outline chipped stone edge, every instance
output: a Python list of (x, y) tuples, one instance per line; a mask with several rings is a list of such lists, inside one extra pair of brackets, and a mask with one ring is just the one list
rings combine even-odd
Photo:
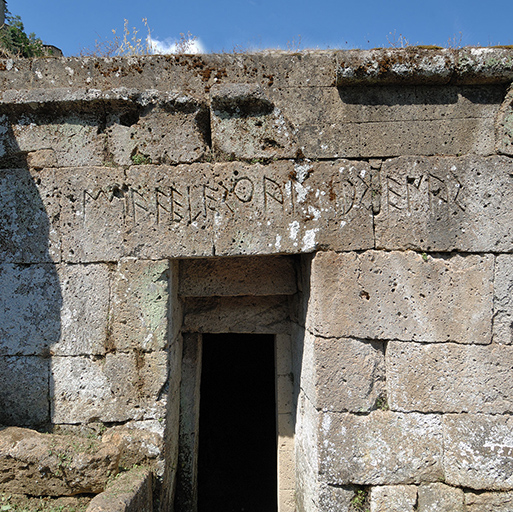
[(153, 508), (152, 493), (152, 473), (150, 469), (146, 467), (137, 467), (125, 473), (117, 476), (113, 482), (108, 486), (106, 490), (94, 497), (87, 507), (86, 512), (152, 512)]

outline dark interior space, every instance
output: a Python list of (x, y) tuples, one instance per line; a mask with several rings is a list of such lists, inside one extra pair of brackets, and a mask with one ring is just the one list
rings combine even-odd
[(277, 512), (277, 458), (274, 354), (274, 335), (234, 334), (209, 334), (203, 336), (203, 348), (200, 399), (198, 485), (198, 512)]

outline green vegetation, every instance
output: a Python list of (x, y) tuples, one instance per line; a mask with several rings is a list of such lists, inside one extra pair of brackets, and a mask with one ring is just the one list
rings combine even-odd
[(357, 512), (368, 512), (368, 491), (365, 489), (357, 489), (354, 496), (351, 501), (351, 505), (353, 510)]
[(37, 38), (34, 33), (26, 34), (23, 23), (19, 16), (14, 16), (6, 10), (5, 24), (0, 29), (0, 53), (5, 57), (23, 57), (28, 58), (47, 55), (50, 53), (45, 49), (42, 40)]

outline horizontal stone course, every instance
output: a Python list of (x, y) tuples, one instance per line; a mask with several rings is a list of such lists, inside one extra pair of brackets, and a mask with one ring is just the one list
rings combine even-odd
[(289, 305), (287, 297), (273, 296), (245, 297), (228, 297), (190, 298), (185, 301), (184, 309), (183, 332), (218, 333), (236, 333), (287, 334), (289, 330)]
[(461, 412), (501, 414), (510, 412), (513, 398), (513, 347), (500, 345), (482, 346), (447, 343), (435, 345), (392, 341), (387, 344), (386, 357), (388, 398), (390, 407), (394, 410), (428, 412)]
[(263, 295), (293, 295), (297, 290), (295, 269), (293, 260), (286, 257), (236, 258), (223, 259), (198, 259), (182, 260), (180, 264), (179, 295), (183, 297), (232, 296), (250, 295), (254, 296)]
[(168, 326), (169, 304), (170, 299), (169, 294), (171, 274), (169, 260), (153, 261), (130, 259), (124, 259), (119, 261), (113, 277), (111, 297), (109, 311), (109, 329), (105, 341), (106, 349), (110, 351), (123, 351), (136, 350), (145, 352), (165, 350), (169, 342)]
[(0, 356), (0, 424), (22, 426), (45, 426), (50, 420), (50, 360), (39, 357), (29, 356), (8, 357)]
[[(494, 122), (505, 94), (503, 86), (485, 87), (462, 87), (382, 86), (378, 88), (358, 86), (339, 88), (317, 88), (273, 89), (269, 95), (291, 126), (303, 153), (308, 158), (361, 158), (394, 157), (401, 155), (453, 155), (471, 153), (482, 155), (494, 154)], [(318, 108), (319, 103), (323, 105), (323, 109)]]
[(443, 452), (442, 439), (442, 425), (440, 416), (432, 415), (394, 413), (389, 411), (375, 411), (367, 415), (362, 416), (345, 413), (322, 413), (319, 429), (320, 471), (327, 483), (339, 485), (355, 484), (360, 485), (385, 485), (428, 482), (435, 482), (443, 476), (442, 461)]
[(311, 286), (307, 319), (307, 328), (317, 335), (332, 337), (351, 337), (373, 339), (391, 339), (432, 343), (450, 341), (461, 343), (489, 344), (491, 340), (492, 307), (493, 257), (489, 255), (434, 257), (411, 252), (390, 252), (368, 251), (363, 253), (348, 253), (318, 252), (313, 259)]
[(164, 417), (166, 400), (161, 394), (168, 377), (167, 372), (167, 353), (163, 351), (146, 354), (129, 353), (107, 354), (105, 358), (77, 357), (52, 357), (51, 369), (52, 423), (86, 423), (91, 421), (116, 422), (131, 420), (156, 419)]
[(368, 342), (352, 339), (320, 338), (306, 332), (303, 342), (303, 354), (301, 386), (312, 402), (313, 406), (324, 411), (339, 412), (345, 411), (358, 412), (364, 412), (373, 409), (378, 400), (385, 401), (385, 362), (383, 344), (376, 342)]
[(508, 198), (512, 192), (513, 182), (511, 178), (513, 162), (510, 158), (501, 157), (479, 158), (474, 156), (456, 157), (403, 157), (385, 161), (381, 168), (381, 212), (375, 217), (376, 237), (376, 247), (382, 249), (413, 249), (421, 251), (506, 252), (511, 250), (513, 212), (509, 207)]
[(475, 489), (508, 491), (513, 489), (513, 418), (509, 415), (488, 415), (480, 414), (450, 415), (446, 414), (443, 418), (444, 443), (444, 470), (446, 483), (450, 485)]

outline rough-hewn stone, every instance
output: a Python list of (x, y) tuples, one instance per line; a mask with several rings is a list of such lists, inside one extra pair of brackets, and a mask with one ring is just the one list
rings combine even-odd
[(468, 512), (510, 512), (513, 508), (513, 492), (481, 492), (481, 493), (465, 492), (465, 502)]
[(237, 296), (250, 295), (254, 296), (265, 295), (293, 295), (297, 290), (294, 262), (290, 258), (282, 257), (268, 257), (255, 259), (241, 258), (197, 260), (193, 259), (180, 261), (180, 272), (179, 295), (186, 297), (231, 296)]
[(120, 452), (113, 444), (103, 444), (96, 440), (71, 436), (41, 434), (32, 430), (10, 427), (0, 431), (0, 492), (22, 493), (37, 496), (51, 496), (72, 495), (84, 493), (98, 493), (105, 489), (108, 478), (117, 473)]
[(119, 466), (123, 469), (131, 468), (135, 466), (146, 465), (150, 465), (155, 466), (156, 460), (163, 455), (162, 436), (155, 432), (150, 431), (149, 428), (128, 428), (124, 426), (118, 426), (110, 429), (102, 435), (101, 442), (111, 444), (119, 448), (120, 453)]
[(306, 333), (303, 343), (303, 357), (304, 365), (301, 386), (312, 402), (314, 406), (325, 411), (340, 412), (344, 411), (361, 412), (367, 411), (373, 408), (378, 400), (385, 400), (385, 363), (382, 343), (348, 339), (322, 338)]
[(211, 87), (211, 122), (213, 150), (217, 158), (222, 160), (239, 159), (270, 159), (295, 158), (299, 152), (294, 130), (281, 110), (277, 108), (260, 87), (250, 84), (228, 84)]
[[(359, 87), (339, 88), (292, 88), (273, 90), (271, 98), (290, 123), (302, 152), (308, 158), (356, 158), (390, 157), (402, 155), (452, 155), (470, 153), (488, 155), (494, 153), (494, 121), (503, 97), (503, 87), (441, 87), (437, 88), (416, 86), (394, 87)], [(323, 105), (322, 111), (318, 107), (319, 103)]]
[(130, 349), (139, 350), (146, 352), (165, 349), (169, 341), (168, 336), (169, 282), (170, 277), (169, 260), (150, 261), (131, 259), (124, 259), (119, 262), (114, 276), (110, 308), (108, 350), (126, 351)]
[(387, 345), (386, 357), (387, 371), (387, 384), (389, 403), (392, 409), (408, 412), (412, 411), (427, 412), (461, 412), (502, 414), (510, 411), (513, 398), (513, 348), (499, 345), (486, 346), (466, 345), (447, 343), (434, 346), (422, 344), (391, 341)]
[(207, 150), (205, 135), (207, 128), (208, 114), (205, 106), (197, 103), (194, 99), (177, 93), (175, 98), (171, 98), (163, 105), (147, 107), (139, 118), (139, 112), (117, 113), (109, 115), (107, 130), (108, 150), (113, 163), (125, 166), (140, 163), (171, 164), (196, 162), (203, 157)]
[(349, 336), (358, 338), (412, 340), (426, 342), (454, 341), (461, 343), (476, 343), (485, 344), (491, 341), (493, 257), (485, 255), (435, 257), (409, 252), (387, 252), (368, 251), (361, 254), (352, 253), (338, 254), (330, 252), (316, 254), (312, 264), (312, 281), (307, 322), (313, 332), (322, 336)]
[(451, 487), (441, 483), (434, 483), (426, 485), (420, 485), (418, 489), (418, 499), (417, 510), (420, 512), (466, 512), (464, 501), (464, 494), (462, 489)]
[(319, 447), (320, 471), (328, 483), (339, 485), (357, 484), (362, 485), (377, 485), (434, 482), (443, 476), (442, 463), (442, 426), (440, 417), (436, 415), (406, 414), (379, 411), (375, 411), (367, 415), (362, 416), (344, 413), (323, 413), (321, 421)]
[(513, 156), (513, 89), (510, 89), (500, 108), (497, 118), (496, 125), (496, 142), (495, 147), (498, 153), (507, 154), (505, 155)]
[(165, 397), (160, 396), (167, 378), (167, 353), (162, 351), (150, 353), (118, 353), (108, 354), (103, 358), (81, 357), (52, 357), (52, 385), (51, 389), (52, 401), (52, 421), (56, 423), (79, 423), (97, 420), (108, 422), (160, 418), (164, 417)]
[(59, 202), (61, 184), (52, 175), (52, 171), (31, 172), (19, 162), (20, 168), (10, 169), (0, 169), (0, 257), (2, 262), (10, 263), (58, 262), (60, 258), (59, 221)]
[(61, 217), (64, 259), (72, 262), (113, 261), (125, 256), (155, 259), (170, 257), (310, 252), (327, 244), (342, 249), (364, 249), (373, 247), (372, 205), (372, 172), (367, 163), (339, 161), (332, 163), (295, 164), (286, 162), (270, 165), (234, 163), (181, 166), (172, 167), (144, 165), (132, 167), (125, 172), (120, 169), (93, 168), (58, 171), (62, 188)]
[(0, 355), (33, 355), (48, 356), (51, 347), (58, 343), (61, 335), (61, 316), (62, 294), (57, 268), (52, 264), (23, 265), (11, 264), (0, 264)]
[(444, 436), (444, 469), (446, 483), (456, 486), (467, 487), (475, 489), (500, 490), (513, 490), (513, 418), (508, 415), (468, 415), (445, 415), (443, 420)]
[(138, 467), (122, 474), (111, 483), (107, 489), (93, 498), (85, 512), (153, 512), (152, 472), (149, 468), (143, 467)]
[(289, 310), (287, 297), (264, 296), (256, 297), (230, 297), (190, 298), (186, 300), (184, 307), (184, 316), (183, 331), (189, 332), (228, 333), (228, 332), (241, 333), (253, 332), (258, 333), (283, 334), (288, 333)]
[(370, 505), (370, 512), (413, 512), (416, 510), (417, 496), (417, 486), (396, 485), (394, 486), (375, 486), (370, 489), (369, 497)]
[(85, 266), (65, 265), (58, 265), (58, 272), (59, 284), (62, 303), (60, 314), (60, 341), (50, 347), (51, 353), (61, 355), (95, 355), (104, 354), (106, 350), (107, 324), (109, 310), (110, 274), (107, 264), (93, 264)]
[(495, 262), (494, 287), (494, 307), (493, 330), (493, 339), (495, 343), (504, 344), (513, 344), (513, 302), (510, 297), (513, 297), (513, 255), (505, 254), (496, 255)]
[(35, 426), (48, 424), (50, 418), (49, 381), (50, 369), (49, 371), (50, 361), (41, 357), (27, 356), (10, 357), (0, 356), (0, 424), (24, 426)]
[(381, 212), (375, 217), (376, 233), (376, 247), (387, 249), (413, 249), (423, 251), (439, 251), (490, 252), (511, 251), (513, 212), (507, 200), (513, 190), (513, 182), (511, 178), (512, 160), (505, 157), (478, 158), (474, 156), (449, 158), (403, 157), (386, 161), (381, 168)]

